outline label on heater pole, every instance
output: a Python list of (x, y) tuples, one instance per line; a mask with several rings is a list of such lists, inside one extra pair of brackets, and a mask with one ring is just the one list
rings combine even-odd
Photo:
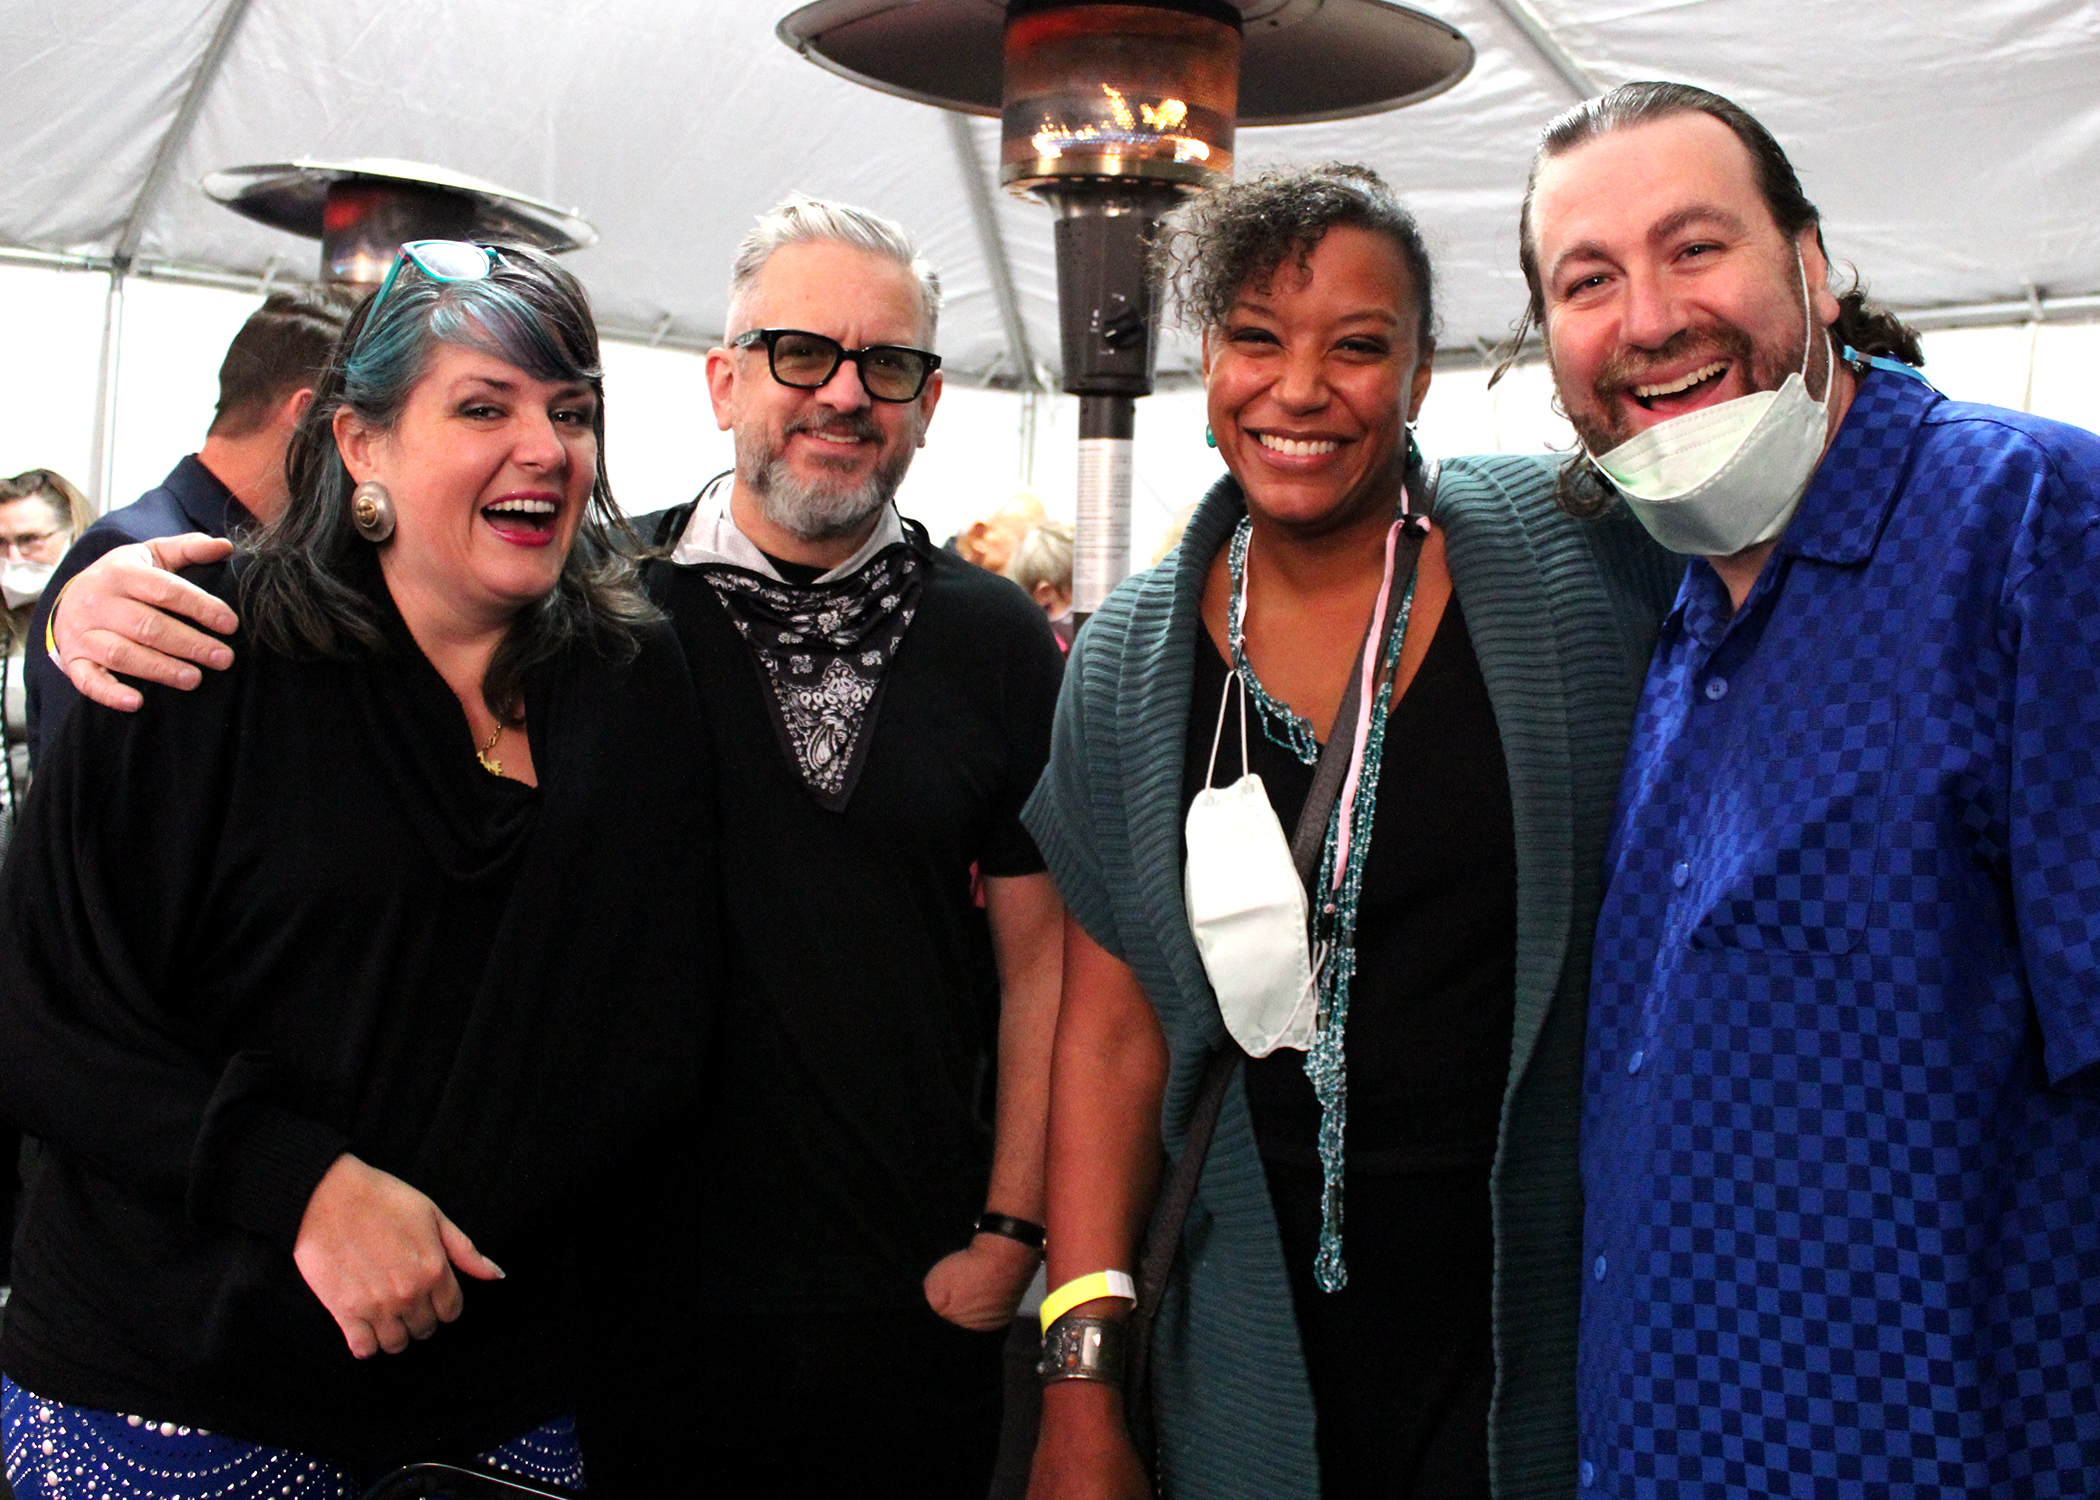
[(1079, 443), (1078, 486), (1074, 550), (1073, 609), (1081, 613), (1092, 613), (1129, 571), (1134, 441), (1127, 439), (1081, 439)]

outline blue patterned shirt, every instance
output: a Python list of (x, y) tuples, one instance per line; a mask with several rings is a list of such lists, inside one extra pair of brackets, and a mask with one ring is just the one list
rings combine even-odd
[(1740, 617), (1711, 566), (1695, 560), (1657, 644), (1624, 773), (1593, 972), (1586, 1065), (1579, 1494), (1645, 1497), (2085, 1495), (2100, 1482), (2100, 826), (2100, 437), (2012, 412), (1948, 401), (1920, 379), (1871, 371)]

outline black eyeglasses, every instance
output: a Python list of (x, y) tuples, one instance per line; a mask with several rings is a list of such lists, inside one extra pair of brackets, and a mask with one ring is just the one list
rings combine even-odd
[(773, 328), (748, 330), (730, 342), (739, 349), (764, 344), (773, 380), (796, 389), (817, 390), (827, 384), (846, 360), (856, 364), (861, 384), (871, 398), (896, 404), (917, 399), (942, 361), (935, 353), (906, 346), (874, 345), (849, 351), (832, 338), (799, 330)]

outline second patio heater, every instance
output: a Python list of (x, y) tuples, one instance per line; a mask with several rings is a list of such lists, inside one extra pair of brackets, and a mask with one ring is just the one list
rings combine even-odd
[(244, 216), (278, 229), (321, 241), (320, 281), (376, 287), (391, 265), (401, 243), (421, 239), (470, 239), (523, 244), (555, 253), (593, 245), (598, 233), (581, 215), (442, 167), (383, 158), (365, 158), (341, 162), (296, 161), (232, 168), (211, 174), (202, 184), (207, 194)]

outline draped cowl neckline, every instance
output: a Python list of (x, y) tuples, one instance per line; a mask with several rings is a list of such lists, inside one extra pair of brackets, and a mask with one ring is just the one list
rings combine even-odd
[[(372, 772), (386, 779), (433, 861), (451, 878), (470, 884), (507, 879), (515, 873), (538, 817), (542, 799), (534, 787), (488, 772), (480, 765), (463, 706), (416, 641), (387, 585), (375, 551), (354, 557), (349, 579), (371, 603), (383, 643), (366, 670), (347, 677), (374, 761)], [(526, 674), (526, 724), (544, 726), (560, 715), (560, 675), (544, 662)], [(535, 768), (542, 783), (560, 774), (559, 757), (550, 735), (534, 739)]]

